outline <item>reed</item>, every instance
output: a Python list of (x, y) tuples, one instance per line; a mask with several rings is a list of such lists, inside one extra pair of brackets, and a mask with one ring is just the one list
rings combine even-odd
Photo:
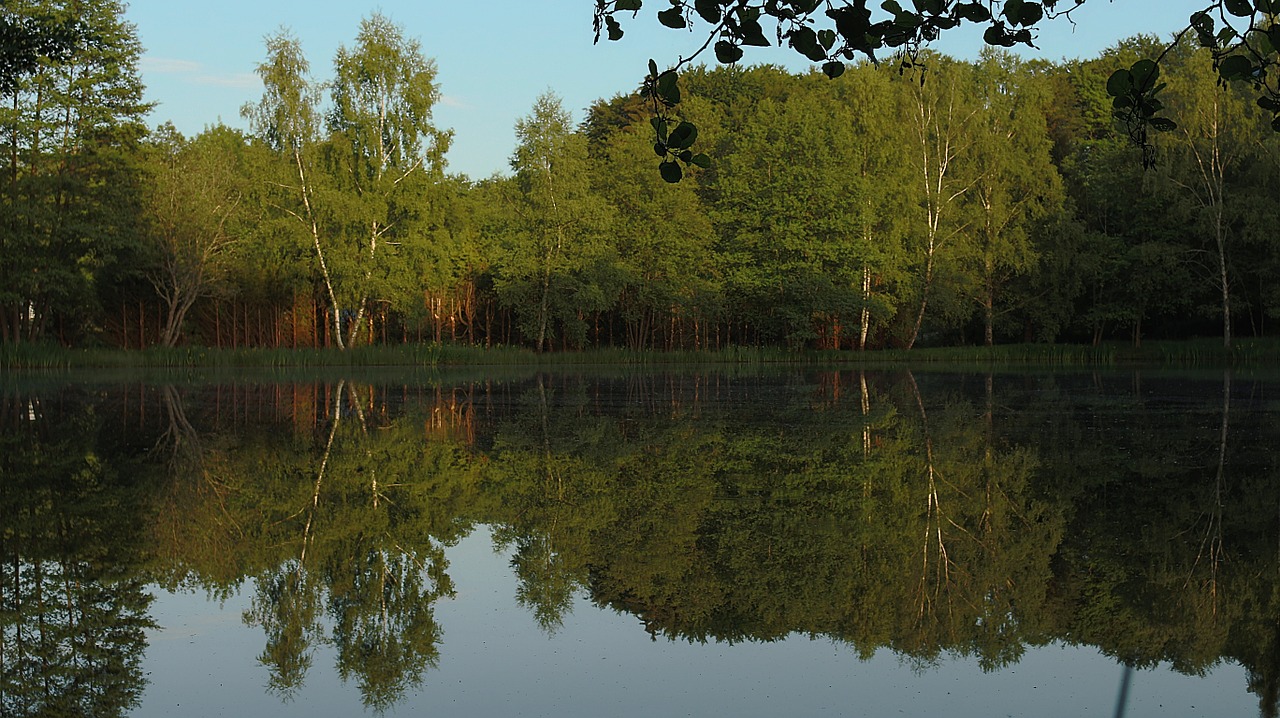
[(344, 351), (333, 349), (216, 349), (195, 347), (157, 348), (130, 351), (114, 349), (68, 349), (57, 345), (23, 344), (0, 345), (0, 371), (57, 371), (75, 369), (397, 367), (524, 366), (553, 367), (559, 366), (770, 365), (838, 366), (845, 365), (953, 364), (1048, 366), (1103, 366), (1141, 364), (1185, 366), (1223, 366), (1280, 363), (1280, 339), (1244, 339), (1227, 349), (1216, 339), (1190, 341), (1150, 342), (1140, 348), (1114, 343), (1097, 346), (1066, 344), (1024, 344), (989, 347), (954, 347), (865, 351), (807, 351), (776, 347), (735, 347), (698, 351), (640, 351), (623, 348), (605, 348), (571, 352), (536, 353), (526, 348), (509, 346), (483, 347), (441, 344), (380, 345), (359, 347)]

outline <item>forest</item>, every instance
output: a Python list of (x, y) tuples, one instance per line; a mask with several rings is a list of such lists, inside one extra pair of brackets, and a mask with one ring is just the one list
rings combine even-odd
[(187, 138), (168, 125), (150, 129), (138, 65), (143, 48), (116, 0), (87, 0), (77, 12), (99, 40), (0, 87), (0, 341), (83, 347), (334, 347), (421, 342), (522, 346), (540, 351), (616, 347), (681, 351), (749, 346), (852, 350), (1025, 342), (1098, 342), (1266, 336), (1280, 310), (1279, 241), (1280, 138), (1246, 84), (1221, 82), (1209, 52), (1184, 39), (1169, 48), (1160, 65), (1163, 107), (1177, 129), (1155, 134), (1151, 168), (1114, 120), (1106, 83), (1112, 72), (1166, 51), (1162, 38), (1134, 36), (1093, 59), (1053, 62), (987, 49), (973, 62), (923, 52), (913, 68), (855, 63), (837, 79), (765, 66), (691, 67), (680, 74), (680, 117), (667, 142), (695, 144), (710, 159), (673, 184), (661, 177), (650, 106), (638, 88), (621, 88), (575, 117), (550, 90), (518, 120), (509, 173), (476, 179), (447, 172), (451, 132), (432, 124), (440, 93), (435, 62), (408, 31), (375, 12), (326, 66), (311, 65), (302, 40), (284, 30), (266, 40), (259, 67), (263, 97), (241, 109), (247, 131), (218, 124)]

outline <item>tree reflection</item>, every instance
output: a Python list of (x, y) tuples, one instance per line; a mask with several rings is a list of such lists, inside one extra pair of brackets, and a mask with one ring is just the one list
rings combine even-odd
[[(134, 675), (145, 616), (144, 575), (170, 589), (198, 587), (224, 598), (249, 581), (253, 600), (243, 619), (265, 633), (261, 655), (271, 689), (287, 699), (301, 689), (321, 649), (332, 649), (337, 670), (374, 710), (388, 710), (436, 668), (444, 635), (434, 607), (454, 592), (444, 551), (477, 524), (488, 524), (500, 549), (510, 551), (516, 601), (547, 634), (568, 621), (577, 596), (637, 616), (652, 637), (683, 641), (775, 641), (795, 634), (827, 638), (866, 658), (885, 648), (922, 667), (947, 655), (972, 656), (988, 671), (1016, 662), (1027, 648), (1055, 642), (1092, 646), (1136, 669), (1165, 663), (1193, 675), (1229, 659), (1245, 666), (1266, 715), (1275, 715), (1280, 687), (1280, 484), (1274, 481), (1280, 430), (1260, 383), (1228, 373), (1212, 385), (1149, 373), (1064, 375), (880, 373), (859, 370), (781, 377), (643, 374), (609, 378), (546, 374), (515, 381), (422, 387), (335, 382), (279, 387), (156, 387), (125, 444), (116, 443), (91, 401), (48, 436), (31, 437), (34, 399), (8, 397), (2, 484), (5, 533), (5, 681), (17, 691), (57, 684), (65, 700), (93, 703), (71, 678), (58, 678), (70, 655), (113, 661), (108, 675)], [(121, 705), (137, 694), (91, 679)]]
[(145, 523), (138, 498), (141, 487), (96, 450), (100, 420), (88, 407), (65, 413), (55, 406), (50, 412), (35, 395), (7, 394), (0, 396), (0, 715), (13, 717), (78, 715), (121, 716), (136, 705), (146, 681), (139, 667), (146, 645), (145, 630), (153, 626), (147, 612), (151, 600), (140, 572), (143, 561), (139, 527)]

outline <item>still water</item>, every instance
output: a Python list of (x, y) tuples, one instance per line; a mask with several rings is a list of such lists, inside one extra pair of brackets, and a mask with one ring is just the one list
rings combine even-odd
[(0, 716), (711, 715), (1191, 716), (1274, 715), (1280, 680), (1280, 378), (1259, 372), (986, 372), (932, 371), (610, 372), (336, 376), (285, 381), (263, 376), (52, 381), (8, 376), (0, 393)]

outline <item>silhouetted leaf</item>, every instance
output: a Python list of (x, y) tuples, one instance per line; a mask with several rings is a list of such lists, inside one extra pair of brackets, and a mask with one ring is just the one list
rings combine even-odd
[(1252, 63), (1248, 58), (1241, 55), (1231, 55), (1221, 60), (1219, 67), (1219, 73), (1222, 79), (1230, 81), (1250, 78), (1254, 71), (1254, 67)]
[(659, 164), (660, 175), (667, 183), (676, 183), (680, 182), (683, 176), (683, 172), (678, 162), (674, 161), (665, 161)]
[(715, 43), (714, 50), (718, 61), (725, 64), (729, 64), (739, 61), (744, 54), (741, 48), (725, 40), (720, 40)]
[(1225, 0), (1224, 4), (1228, 12), (1239, 17), (1246, 17), (1252, 15), (1254, 9), (1248, 0)]
[(789, 37), (789, 44), (796, 50), (814, 62), (823, 62), (826, 58), (826, 51), (820, 46), (816, 32), (809, 27), (800, 27)]
[(670, 134), (667, 140), (667, 144), (671, 147), (677, 149), (687, 149), (696, 141), (697, 131), (696, 126), (689, 122), (681, 122)]
[(616, 41), (621, 39), (625, 35), (619, 24), (612, 16), (606, 16), (605, 21), (608, 33), (608, 39), (611, 41)]
[(1106, 88), (1109, 95), (1118, 98), (1127, 95), (1133, 88), (1134, 83), (1132, 73), (1128, 70), (1120, 69), (1113, 72), (1106, 83)]
[(686, 27), (686, 22), (681, 7), (672, 7), (666, 10), (658, 12), (658, 18), (660, 23), (668, 28), (679, 29)]
[(716, 0), (695, 0), (694, 7), (699, 16), (707, 23), (715, 24), (720, 22), (722, 15), (720, 5)]

